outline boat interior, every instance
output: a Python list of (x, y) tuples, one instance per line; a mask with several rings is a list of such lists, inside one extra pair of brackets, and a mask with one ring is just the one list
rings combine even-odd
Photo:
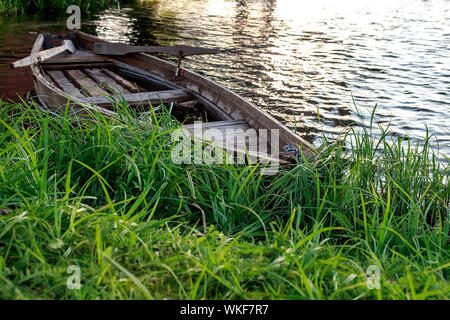
[[(155, 106), (159, 106), (161, 101), (166, 104), (173, 103), (173, 114), (181, 123), (191, 123), (196, 120), (205, 122), (225, 120), (231, 119), (218, 119), (216, 114), (207, 113), (207, 106), (203, 105), (200, 99), (196, 98), (187, 90), (176, 84), (144, 71), (114, 60), (108, 57), (95, 54), (91, 51), (79, 47), (75, 53), (64, 52), (42, 62), (41, 66), (44, 76), (54, 85), (74, 98), (86, 103), (93, 103), (104, 108), (112, 110), (114, 101), (107, 96), (123, 96), (131, 106), (140, 107), (140, 110), (145, 111), (149, 109), (148, 100)], [(61, 45), (62, 37), (46, 35), (44, 40), (43, 51)]]

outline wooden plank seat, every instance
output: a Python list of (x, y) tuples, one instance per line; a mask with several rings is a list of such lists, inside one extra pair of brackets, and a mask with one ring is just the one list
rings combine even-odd
[[(253, 161), (262, 161), (276, 163), (286, 163), (285, 161), (277, 158), (275, 158), (270, 155), (271, 149), (269, 143), (263, 149), (258, 138), (258, 134), (257, 130), (251, 128), (246, 121), (240, 120), (225, 120), (223, 121), (218, 121), (202, 123), (202, 132), (200, 133), (195, 131), (195, 124), (184, 125), (183, 128), (188, 130), (194, 133), (193, 139), (198, 139), (204, 142), (223, 149), (229, 153), (233, 153), (238, 157), (246, 156), (247, 155), (253, 158)], [(214, 134), (219, 132), (219, 136), (209, 136)], [(208, 129), (214, 129), (219, 131), (213, 131)]]
[[(227, 120), (223, 121), (217, 121), (211, 122), (197, 123), (197, 125), (201, 125), (202, 132), (196, 132), (195, 128), (196, 124), (184, 125), (183, 128), (187, 129), (207, 139), (209, 138), (216, 141), (233, 140), (240, 142), (244, 142), (250, 138), (257, 137), (257, 133), (256, 130), (252, 130), (246, 122), (241, 120)], [(213, 136), (209, 137), (210, 135), (214, 135), (216, 132), (218, 136)]]
[(93, 53), (80, 50), (77, 50), (75, 53), (71, 54), (65, 52), (57, 55), (42, 62), (42, 66), (44, 70), (56, 70), (71, 69), (87, 67), (111, 67), (113, 64), (113, 60), (107, 57), (102, 56), (94, 54)]
[(104, 107), (111, 107), (115, 101), (122, 101), (124, 98), (130, 106), (135, 106), (140, 104), (149, 102), (153, 105), (160, 105), (161, 101), (166, 104), (173, 102), (179, 102), (188, 101), (192, 99), (192, 97), (189, 91), (184, 89), (176, 89), (174, 90), (168, 90), (148, 92), (132, 93), (124, 94), (120, 96), (114, 95), (110, 97), (102, 95), (97, 95), (80, 99), (82, 102), (90, 104), (92, 103), (99, 106)]
[(112, 59), (107, 58), (102, 56), (94, 55), (79, 56), (75, 55), (57, 55), (42, 62), (43, 65), (54, 64), (74, 64), (72, 63), (80, 64), (84, 63), (103, 62), (112, 62)]
[(246, 121), (240, 120), (227, 120), (223, 121), (218, 121), (201, 123), (197, 123), (197, 125), (201, 124), (202, 132), (197, 132), (194, 124), (185, 125), (182, 127), (193, 132), (196, 138), (214, 142), (219, 145), (226, 145), (238, 147), (245, 149), (245, 145), (248, 145), (250, 139), (255, 139), (256, 142), (258, 136), (256, 130), (250, 128)]
[(90, 51), (82, 50), (77, 50), (73, 53), (63, 52), (42, 62), (42, 64), (49, 64), (72, 63), (84, 63), (95, 62), (112, 61), (112, 59), (108, 57), (96, 54)]

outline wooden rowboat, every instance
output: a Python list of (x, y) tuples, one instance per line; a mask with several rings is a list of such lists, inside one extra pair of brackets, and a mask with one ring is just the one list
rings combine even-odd
[[(191, 71), (184, 70), (182, 76), (174, 80), (174, 76), (177, 71), (177, 66), (154, 56), (144, 53), (135, 53), (119, 56), (110, 56), (93, 54), (94, 43), (105, 41), (93, 36), (77, 31), (64, 35), (40, 34), (33, 46), (31, 55), (35, 55), (45, 50), (59, 46), (64, 39), (71, 40), (77, 50), (73, 53), (63, 53), (31, 66), (36, 94), (42, 104), (56, 111), (62, 111), (70, 97), (72, 108), (93, 108), (108, 116), (114, 116), (114, 97), (126, 99), (130, 106), (136, 106), (150, 102), (154, 107), (162, 102), (167, 105), (173, 103), (176, 109), (181, 112), (195, 109), (200, 110), (206, 115), (203, 129), (212, 128), (224, 132), (228, 129), (240, 129), (249, 133), (231, 137), (224, 134), (228, 140), (233, 138), (235, 150), (244, 149), (249, 140), (249, 135), (259, 135), (262, 129), (278, 129), (278, 152), (281, 159), (291, 159), (295, 153), (291, 150), (301, 146), (305, 153), (311, 152), (311, 145), (272, 117), (241, 97), (216, 83)], [(192, 129), (192, 125), (186, 125), (185, 128)], [(271, 143), (269, 134), (268, 143)]]

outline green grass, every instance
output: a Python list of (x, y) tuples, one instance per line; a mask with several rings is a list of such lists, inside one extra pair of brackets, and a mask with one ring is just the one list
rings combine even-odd
[[(166, 109), (143, 116), (147, 124), (137, 121), (135, 112), (125, 105), (120, 106), (117, 118), (106, 119), (96, 113), (91, 119), (65, 115), (59, 116), (39, 111), (32, 105), (15, 105), (2, 102), (0, 110), (0, 267), (0, 298), (5, 299), (279, 299), (446, 299), (450, 298), (449, 215), (450, 188), (448, 163), (437, 163), (430, 137), (425, 137), (425, 147), (418, 148), (405, 138), (392, 140), (387, 130), (377, 139), (370, 128), (332, 142), (324, 138), (317, 157), (287, 168), (274, 176), (263, 176), (257, 165), (176, 165), (171, 160), (171, 131), (179, 126)], [(80, 266), (82, 289), (67, 290), (67, 267)], [(369, 289), (366, 270), (375, 265), (381, 272), (380, 289)], [(206, 216), (207, 231), (203, 229), (202, 210)]]
[(71, 5), (78, 5), (83, 12), (87, 12), (115, 5), (117, 5), (117, 0), (0, 0), (0, 14), (7, 15), (19, 15), (38, 10), (59, 10), (64, 11)]

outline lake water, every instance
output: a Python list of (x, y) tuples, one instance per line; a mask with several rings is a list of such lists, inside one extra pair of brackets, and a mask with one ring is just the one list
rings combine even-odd
[[(401, 136), (407, 133), (414, 138), (424, 138), (426, 126), (439, 143), (441, 153), (450, 157), (450, 0), (424, 0), (316, 0), (312, 1), (288, 0), (168, 0), (164, 1), (140, 1), (103, 11), (90, 17), (82, 17), (82, 30), (109, 40), (144, 45), (186, 44), (222, 48), (225, 54), (213, 56), (194, 56), (187, 59), (185, 66), (220, 83), (248, 99), (292, 128), (296, 127), (303, 136), (317, 145), (322, 130), (331, 136), (336, 135), (351, 123), (360, 121), (353, 106), (353, 97), (367, 122), (373, 106), (378, 105), (376, 121), (383, 125), (389, 124), (395, 134)], [(7, 68), (11, 62), (27, 55), (38, 31), (61, 32), (66, 31), (67, 14), (41, 14), (23, 17), (0, 18), (0, 96), (7, 99), (16, 96), (16, 92), (23, 94), (33, 86), (27, 69), (11, 71)], [(317, 116), (319, 110), (320, 123)]]

